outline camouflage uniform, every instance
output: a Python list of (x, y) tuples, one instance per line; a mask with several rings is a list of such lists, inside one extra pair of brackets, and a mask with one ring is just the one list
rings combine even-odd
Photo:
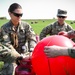
[(75, 48), (69, 48), (68, 50), (69, 56), (72, 56), (70, 57), (75, 58)]
[[(18, 26), (19, 27), (14, 27), (14, 26), (10, 20), (8, 23), (4, 24), (1, 28), (1, 37), (2, 35), (1, 39), (1, 43), (8, 47), (10, 47), (10, 51), (12, 49), (16, 51), (20, 54), (23, 53), (23, 55), (26, 51), (26, 49), (28, 49), (27, 51), (30, 50), (28, 51), (32, 51), (36, 45), (36, 39), (35, 34), (33, 30), (29, 24), (24, 22), (20, 22)], [(13, 64), (12, 63), (14, 63), (9, 61), (11, 60), (11, 57), (10, 59), (8, 55), (9, 60), (5, 60), (7, 59), (5, 57), (4, 62), (5, 64), (2, 70), (2, 73), (5, 73), (1, 75), (9, 75), (9, 74), (12, 75), (13, 68)], [(28, 47), (26, 48), (25, 43), (28, 42)], [(8, 74), (9, 70), (11, 72)], [(10, 64), (8, 64), (9, 62), (10, 62)], [(12, 53), (11, 54), (12, 56)]]
[(56, 35), (61, 31), (65, 31), (67, 32), (74, 29), (69, 25), (66, 23), (62, 24), (64, 25), (59, 25), (58, 21), (57, 21), (53, 23), (44, 28), (43, 29), (40, 34), (40, 40), (44, 38), (49, 34), (50, 35)]
[(17, 51), (21, 54), (22, 53), (24, 53), (25, 45), (26, 42), (28, 42), (28, 50), (33, 50), (36, 44), (36, 39), (35, 34), (33, 30), (30, 25), (24, 22), (19, 23), (18, 28), (17, 26), (15, 30), (14, 26), (10, 20), (9, 22), (2, 26), (1, 29), (2, 34), (3, 38), (3, 43), (7, 45), (8, 44), (14, 45), (13, 46), (16, 50)]

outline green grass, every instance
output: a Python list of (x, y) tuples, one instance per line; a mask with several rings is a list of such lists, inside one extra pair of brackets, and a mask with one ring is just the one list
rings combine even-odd
[[(32, 21), (28, 22), (30, 21), (27, 21), (32, 27), (35, 32), (35, 33), (39, 35), (42, 29), (49, 24), (55, 21), (53, 20), (34, 20), (34, 22), (33, 20), (34, 24), (31, 24)], [(34, 23), (37, 22), (39, 23)], [(43, 23), (43, 21), (44, 21), (44, 22)]]
[(0, 70), (1, 70), (4, 64), (1, 60), (0, 63)]
[[(47, 19), (45, 20), (22, 20), (28, 22), (32, 27), (35, 32), (35, 33), (39, 35), (42, 29), (53, 22), (57, 21), (54, 19)], [(0, 26), (1, 26), (10, 20), (0, 20)], [(71, 22), (71, 20), (66, 20), (67, 23), (71, 25), (75, 30), (75, 26), (74, 25), (75, 23), (72, 24), (70, 24)], [(31, 22), (34, 22), (32, 25)], [(37, 22), (39, 23), (34, 23)], [(44, 21), (44, 22), (43, 23), (43, 21)]]
[(1, 26), (7, 22), (9, 21), (7, 20), (0, 20), (0, 26)]

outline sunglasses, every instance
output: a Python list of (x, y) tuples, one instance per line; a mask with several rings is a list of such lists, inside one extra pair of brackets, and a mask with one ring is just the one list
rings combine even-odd
[(18, 13), (13, 12), (13, 15), (17, 17), (22, 17), (23, 13), (20, 14)]
[(57, 16), (60, 18), (66, 18), (66, 16)]

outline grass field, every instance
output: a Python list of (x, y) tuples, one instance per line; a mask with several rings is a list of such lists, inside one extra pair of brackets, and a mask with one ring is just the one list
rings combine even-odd
[[(35, 32), (35, 33), (39, 35), (42, 29), (49, 24), (52, 24), (50, 23), (57, 21), (54, 19), (48, 19), (44, 20), (22, 20), (28, 22), (32, 27)], [(75, 23), (71, 24), (72, 21), (71, 20), (67, 20), (65, 21), (69, 24), (75, 29), (75, 25), (74, 27)], [(4, 24), (10, 20), (0, 20), (0, 27)], [(0, 70), (3, 65), (2, 63), (4, 62), (0, 62), (0, 66), (1, 64), (0, 68)], [(33, 23), (33, 24), (32, 25), (32, 23)]]
[[(22, 20), (28, 22), (32, 27), (34, 29), (35, 33), (39, 35), (42, 29), (49, 24), (56, 21), (55, 19), (48, 19), (44, 20), (45, 19), (41, 20)], [(1, 26), (10, 20), (0, 20), (0, 26)], [(75, 23), (72, 24), (69, 23), (73, 22), (70, 20), (66, 20), (67, 23), (71, 25), (75, 30), (75, 26), (74, 25)], [(33, 25), (32, 23), (33, 21)], [(37, 23), (36, 24), (36, 22), (37, 22)]]

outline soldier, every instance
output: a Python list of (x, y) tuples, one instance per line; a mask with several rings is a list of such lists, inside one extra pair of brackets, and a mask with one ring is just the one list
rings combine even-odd
[(65, 10), (58, 9), (57, 18), (59, 20), (49, 25), (44, 28), (43, 29), (40, 34), (40, 40), (44, 38), (48, 35), (57, 35), (59, 33), (57, 32), (63, 31), (67, 31), (65, 32), (72, 30), (73, 30), (73, 28), (65, 22), (65, 20), (67, 17), (67, 11)]
[[(62, 56), (62, 55), (66, 56), (70, 56), (74, 58), (75, 58), (75, 47), (70, 48), (68, 47), (53, 46), (45, 46), (45, 47), (44, 51), (47, 56), (50, 57)], [(67, 37), (71, 38), (75, 38), (75, 30), (71, 30), (73, 31), (65, 32), (59, 32), (59, 34), (61, 34)]]
[[(14, 3), (12, 4), (11, 4), (8, 10), (9, 16), (10, 14), (10, 18), (11, 18), (9, 22), (5, 24), (1, 27), (1, 34), (3, 41), (2, 39), (2, 44), (3, 44), (8, 47), (10, 46), (10, 50), (12, 48), (16, 50), (19, 54), (24, 54), (25, 56), (25, 53), (33, 51), (35, 46), (36, 46), (36, 36), (32, 28), (28, 23), (24, 22), (21, 21), (21, 18), (23, 14), (22, 9), (22, 8), (18, 3)], [(4, 75), (9, 75), (8, 72), (10, 68), (12, 70), (10, 63), (9, 66), (11, 67), (8, 68), (7, 66), (6, 69), (3, 70), (9, 69), (7, 70), (7, 74), (1, 74)], [(26, 43), (27, 41), (28, 43), (27, 42), (28, 45), (28, 47), (26, 47), (27, 45), (25, 45)]]

